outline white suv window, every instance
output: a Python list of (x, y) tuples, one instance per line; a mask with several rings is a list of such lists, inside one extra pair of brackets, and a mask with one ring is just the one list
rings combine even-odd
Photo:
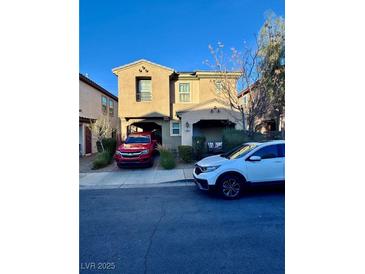
[(255, 152), (252, 156), (260, 156), (262, 160), (263, 159), (268, 159), (275, 158), (279, 157), (278, 145), (270, 145), (265, 147), (264, 147)]

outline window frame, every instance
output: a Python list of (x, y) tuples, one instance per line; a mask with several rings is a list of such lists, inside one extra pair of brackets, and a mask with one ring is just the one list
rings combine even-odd
[[(171, 121), (170, 122), (170, 136), (181, 136), (181, 123), (182, 122), (173, 120)], [(178, 124), (179, 126), (179, 133), (177, 134), (174, 133), (174, 129), (173, 125), (175, 124)]]
[[(113, 117), (114, 115), (114, 101), (113, 100), (109, 98), (108, 111), (109, 109), (109, 116)], [(112, 109), (110, 104), (110, 102), (112, 105)]]
[[(178, 92), (179, 102), (182, 103), (191, 103), (191, 83), (189, 82), (180, 82), (179, 85)], [(180, 88), (182, 85), (187, 85), (189, 87), (189, 91), (187, 92), (182, 92), (181, 93)], [(187, 101), (183, 101), (181, 100), (181, 96), (179, 96), (183, 94), (185, 95), (188, 94), (189, 96), (189, 100)]]
[[(103, 115), (107, 115), (108, 111), (108, 98), (106, 96), (102, 95), (101, 96), (101, 107)], [(104, 100), (103, 100), (105, 97), (105, 105), (104, 104)], [(105, 106), (105, 110), (104, 107), (104, 105)]]
[[(215, 86), (215, 90), (217, 94), (221, 93), (223, 90), (223, 81), (221, 80), (217, 80), (214, 82)], [(218, 84), (220, 87), (221, 88), (218, 88)]]
[[(136, 77), (136, 91), (135, 89), (136, 95), (136, 102), (141, 103), (151, 102), (153, 99), (152, 77)], [(142, 100), (141, 93), (148, 93), (146, 92), (140, 92), (140, 81), (144, 81), (142, 80), (149, 80), (150, 82), (150, 100)]]

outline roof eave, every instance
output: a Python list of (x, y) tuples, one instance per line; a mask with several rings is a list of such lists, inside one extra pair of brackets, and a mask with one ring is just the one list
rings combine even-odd
[(160, 67), (169, 71), (173, 72), (176, 71), (172, 68), (161, 65), (150, 61), (145, 59), (140, 59), (138, 60), (133, 62), (120, 66), (117, 67), (112, 69), (112, 71), (116, 76), (118, 71), (129, 68), (130, 67), (139, 63), (144, 62)]

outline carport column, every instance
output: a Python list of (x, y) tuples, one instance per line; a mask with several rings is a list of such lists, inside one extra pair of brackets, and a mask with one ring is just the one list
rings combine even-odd
[(120, 127), (121, 139), (124, 141), (126, 139), (127, 135), (127, 128), (129, 125), (129, 123), (125, 120), (127, 119), (122, 118), (120, 119), (121, 123)]

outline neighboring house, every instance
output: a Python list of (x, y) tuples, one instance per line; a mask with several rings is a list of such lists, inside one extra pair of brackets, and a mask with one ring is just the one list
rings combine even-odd
[(116, 132), (119, 127), (118, 118), (118, 98), (82, 74), (79, 74), (79, 150), (80, 156), (86, 155), (97, 152), (96, 139), (91, 133), (90, 129), (88, 127), (90, 121), (94, 121), (102, 116), (108, 117), (112, 127)]
[[(228, 104), (219, 98), (222, 86), (219, 80), (222, 76), (219, 72), (209, 71), (177, 72), (173, 69), (145, 60), (138, 61), (115, 68), (111, 71), (118, 77), (119, 117), (121, 121), (121, 135), (124, 140), (128, 133), (135, 131), (143, 131), (155, 130), (163, 145), (170, 148), (175, 148), (179, 145), (192, 145), (193, 136), (205, 136), (208, 141), (221, 141), (223, 128), (228, 127), (242, 128), (240, 121), (240, 113), (232, 110)], [(239, 73), (226, 73), (227, 77), (235, 86)]]
[[(261, 117), (257, 117), (254, 122), (254, 130), (261, 133), (266, 133), (272, 131), (284, 131), (285, 129), (285, 119), (283, 115), (280, 118), (278, 122), (277, 120), (272, 113), (268, 112), (268, 113), (264, 115)], [(250, 90), (251, 90), (252, 93), (252, 86), (251, 89), (250, 89), (246, 89), (239, 93), (238, 98), (239, 98), (244, 109), (245, 109), (249, 106), (250, 98)], [(247, 126), (247, 121), (246, 124)]]

